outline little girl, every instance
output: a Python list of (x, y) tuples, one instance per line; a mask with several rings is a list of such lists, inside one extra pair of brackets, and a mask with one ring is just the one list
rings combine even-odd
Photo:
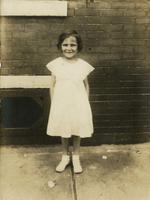
[(51, 87), (50, 91), (51, 97), (51, 106), (47, 129), (47, 134), (51, 136), (59, 136), (61, 137), (63, 153), (62, 158), (56, 169), (57, 172), (63, 172), (68, 164), (69, 164), (71, 159), (69, 153), (69, 138), (73, 137), (73, 149), (72, 160), (74, 173), (82, 173), (82, 168), (79, 157), (80, 138), (91, 137), (93, 133), (93, 128), (92, 115), (90, 106), (88, 98), (89, 94), (89, 87), (87, 77), (87, 75), (95, 69), (88, 63), (82, 59), (78, 58), (77, 55), (82, 49), (82, 41), (80, 36), (74, 29), (73, 31), (65, 32), (60, 35), (58, 41), (57, 47), (62, 52), (62, 57), (58, 57), (47, 64), (46, 67), (50, 70), (52, 75), (51, 78)]

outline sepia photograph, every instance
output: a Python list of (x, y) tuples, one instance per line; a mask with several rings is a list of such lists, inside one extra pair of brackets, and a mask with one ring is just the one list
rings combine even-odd
[(0, 0), (0, 7), (0, 200), (150, 200), (150, 0)]

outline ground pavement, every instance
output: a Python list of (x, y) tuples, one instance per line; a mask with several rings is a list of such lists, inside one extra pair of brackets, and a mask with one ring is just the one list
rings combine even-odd
[(56, 173), (55, 168), (61, 156), (61, 150), (60, 146), (0, 146), (0, 200), (150, 200), (150, 143), (142, 143), (144, 144), (128, 145), (103, 145), (99, 146), (81, 147), (81, 159), (84, 171), (82, 174), (78, 175), (73, 173), (72, 167), (70, 166), (62, 173)]

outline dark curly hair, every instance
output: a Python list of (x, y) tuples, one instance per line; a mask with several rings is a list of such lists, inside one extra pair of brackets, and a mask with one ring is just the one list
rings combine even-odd
[(69, 30), (71, 31), (67, 31), (59, 35), (58, 40), (57, 47), (60, 51), (61, 50), (61, 46), (64, 40), (69, 37), (72, 36), (74, 36), (76, 38), (78, 46), (78, 52), (80, 52), (82, 50), (83, 46), (81, 37), (76, 30)]

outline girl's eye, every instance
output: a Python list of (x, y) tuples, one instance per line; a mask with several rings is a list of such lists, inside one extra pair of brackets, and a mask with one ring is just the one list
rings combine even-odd
[(71, 46), (78, 46), (75, 44), (71, 44)]
[(70, 46), (73, 47), (78, 45), (76, 44), (69, 44), (71, 45), (67, 44), (62, 44), (62, 46), (66, 46), (64, 47)]

